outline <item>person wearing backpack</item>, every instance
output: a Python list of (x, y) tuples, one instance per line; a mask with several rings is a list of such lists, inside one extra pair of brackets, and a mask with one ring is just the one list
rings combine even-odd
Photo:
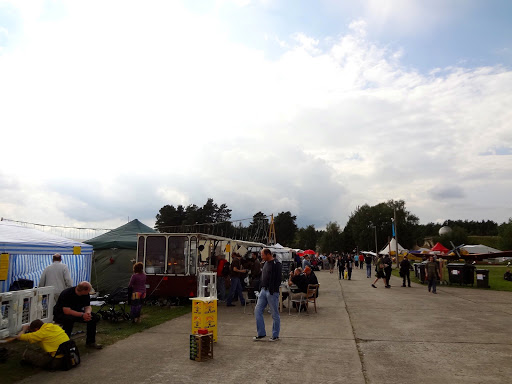
[(44, 323), (41, 319), (36, 319), (28, 325), (23, 326), (21, 331), (17, 336), (17, 340), (26, 341), (30, 343), (38, 343), (42, 350), (34, 350), (27, 348), (23, 354), (22, 360), (24, 364), (32, 365), (41, 368), (59, 369), (64, 368), (63, 356), (55, 356), (56, 352), (61, 344), (70, 340), (68, 336), (62, 328), (55, 324), (51, 323)]

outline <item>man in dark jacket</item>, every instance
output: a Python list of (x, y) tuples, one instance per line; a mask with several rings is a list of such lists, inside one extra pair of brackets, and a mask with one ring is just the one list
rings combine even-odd
[(390, 279), (392, 271), (392, 260), (390, 256), (388, 255), (387, 254), (384, 258), (383, 263), (384, 261), (384, 270), (386, 283), (385, 287), (388, 288), (390, 288)]
[(345, 260), (343, 256), (339, 255), (337, 260), (337, 264), (339, 272), (339, 280), (344, 279), (345, 264)]
[(255, 315), (257, 330), (257, 335), (252, 339), (255, 341), (261, 341), (266, 337), (266, 333), (263, 313), (266, 306), (269, 305), (271, 313), (273, 319), (272, 336), (268, 341), (278, 341), (280, 330), (280, 317), (278, 305), (279, 303), (279, 288), (281, 283), (282, 269), (282, 265), (274, 257), (268, 248), (264, 248), (261, 252), (262, 260), (265, 262), (262, 269), (260, 284), (261, 288), (255, 310)]
[(408, 287), (411, 287), (410, 275), (410, 271), (411, 265), (406, 255), (404, 257), (400, 264), (400, 275), (403, 279), (403, 282), (402, 287), (406, 287), (406, 279), (407, 277)]

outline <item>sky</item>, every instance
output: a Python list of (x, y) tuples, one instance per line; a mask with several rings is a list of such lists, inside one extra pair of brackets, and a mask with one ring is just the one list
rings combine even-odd
[(335, 220), (343, 227), (358, 206), (402, 199), (423, 224), (451, 219), (508, 221), (512, 213), (512, 3), (507, 0), (338, 0), (86, 1), (0, 1), (0, 217), (14, 220), (55, 225), (114, 228), (136, 218), (153, 227), (158, 210), (165, 205), (203, 205), (209, 197), (230, 207), (233, 220), (252, 217), (258, 210), (267, 214), (291, 211), (300, 228), (312, 224), (319, 230)]

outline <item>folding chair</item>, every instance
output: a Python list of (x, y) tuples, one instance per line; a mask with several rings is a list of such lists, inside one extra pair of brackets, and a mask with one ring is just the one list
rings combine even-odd
[(307, 308), (309, 303), (313, 303), (314, 305), (315, 313), (317, 313), (316, 299), (319, 286), (319, 284), (309, 284), (308, 287), (308, 291), (305, 298)]
[(246, 309), (248, 303), (249, 304), (252, 306), (253, 312), (254, 313), (255, 306), (253, 305), (257, 303), (257, 297), (258, 291), (251, 291), (250, 289), (253, 287), (249, 287), (249, 290), (242, 292), (247, 294), (248, 295), (244, 295), (245, 301), (244, 309), (244, 313), (246, 313)]

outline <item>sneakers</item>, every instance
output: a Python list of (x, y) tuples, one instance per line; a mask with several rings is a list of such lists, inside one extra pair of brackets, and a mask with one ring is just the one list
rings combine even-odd
[(270, 337), (269, 340), (271, 342), (279, 341), (279, 337)]
[(378, 288), (373, 284), (370, 285), (374, 288)]
[(255, 336), (254, 338), (253, 336), (253, 341), (261, 341), (267, 336)]

